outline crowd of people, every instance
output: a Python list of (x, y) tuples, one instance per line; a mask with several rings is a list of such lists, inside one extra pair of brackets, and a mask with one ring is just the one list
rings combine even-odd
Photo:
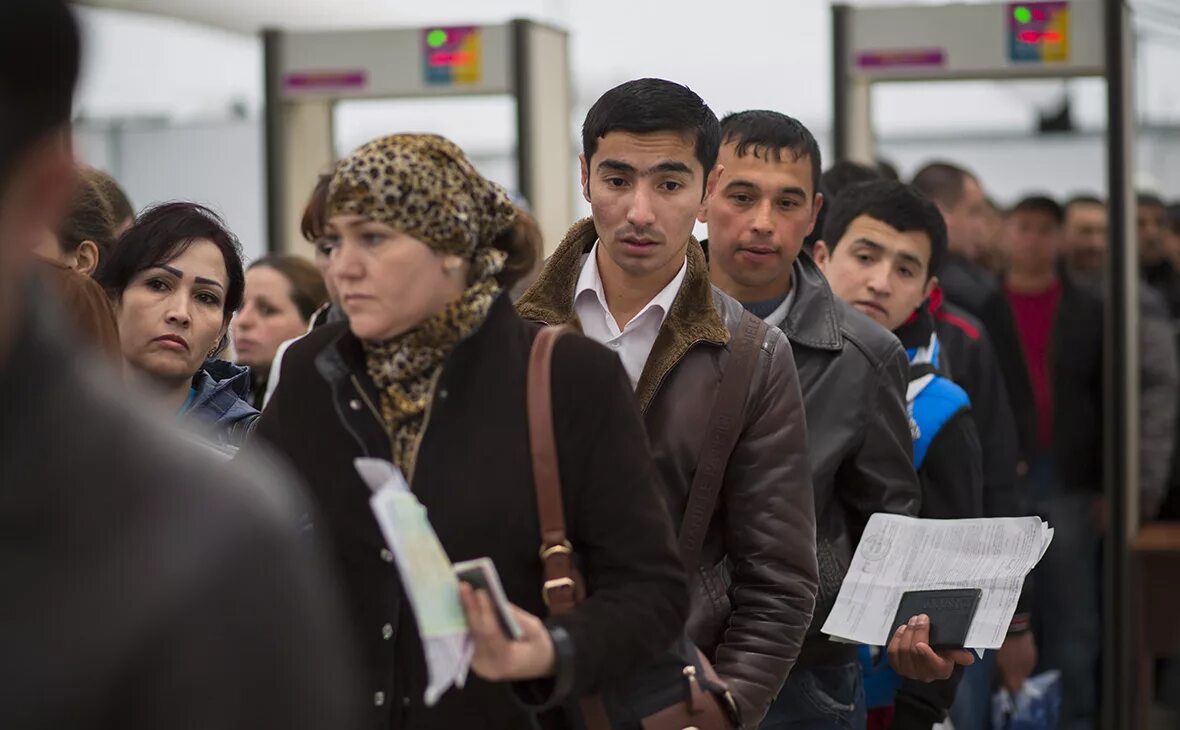
[[(890, 164), (825, 166), (815, 136), (794, 117), (758, 109), (719, 118), (688, 86), (644, 77), (604, 92), (582, 122), (581, 189), (591, 208), (544, 261), (537, 223), (452, 142), (432, 134), (388, 134), (357, 149), (311, 182), (301, 227), (308, 255), (271, 254), (245, 265), (240, 242), (214, 210), (182, 200), (136, 209), (112, 177), (74, 162), (68, 121), (81, 59), (77, 26), (62, 0), (12, 0), (0, 8), (0, 566), (13, 585), (0, 610), (0, 718), (11, 728), (681, 728), (694, 716), (702, 728), (929, 728), (950, 718), (958, 730), (989, 730), (994, 690), (1017, 692), (1037, 671), (1061, 671), (1063, 728), (1097, 727), (1101, 638), (1104, 276), (1108, 217), (1101, 197), (1032, 195), (998, 206), (976, 175), (949, 161), (930, 162), (904, 183)], [(1054, 542), (1026, 585), (1002, 649), (984, 654), (930, 647), (930, 616), (912, 616), (883, 647), (853, 647), (821, 634), (863, 531), (875, 512), (939, 519), (1040, 515), (1056, 529)], [(432, 677), (420, 627), (356, 461), (383, 458), (403, 474), (450, 560), (492, 559), (520, 632), (510, 639), (487, 590), (460, 586), (473, 675), (433, 703), (425, 700)], [(1180, 395), (1180, 205), (1140, 194), (1140, 497), (1144, 519), (1180, 517), (1180, 452), (1174, 445)], [(539, 419), (532, 393), (540, 330), (565, 325), (545, 377), (552, 423)], [(539, 487), (537, 427), (552, 431), (556, 503)]]

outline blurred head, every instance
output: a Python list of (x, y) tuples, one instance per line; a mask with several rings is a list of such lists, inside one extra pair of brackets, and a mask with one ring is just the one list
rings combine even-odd
[(1063, 247), (1062, 234), (1064, 212), (1061, 206), (1050, 197), (1038, 195), (1024, 198), (1014, 206), (1008, 215), (1006, 223), (1006, 249), (1009, 271), (1013, 273), (1038, 275), (1053, 271)]
[(39, 255), (88, 276), (93, 275), (103, 255), (108, 255), (114, 243), (113, 226), (108, 205), (89, 169), (84, 169), (81, 173), (69, 208), (55, 235), (46, 237), (36, 250)]
[(80, 49), (79, 32), (71, 11), (63, 0), (6, 0), (0, 4), (0, 202), (0, 294), (16, 291), (15, 283), (31, 261), (30, 251), (53, 235), (68, 208), (73, 191), (75, 171), (69, 129), (73, 93), (79, 70)]
[(302, 335), (306, 332), (311, 315), (327, 301), (327, 293), (321, 273), (314, 264), (297, 256), (277, 254), (265, 257), (254, 262), (246, 271), (243, 305), (232, 322), (232, 336), (237, 363), (250, 366), (261, 378), (266, 376), (279, 346), (285, 341)]
[(804, 241), (804, 249), (809, 253), (813, 252), (815, 242), (821, 239), (827, 213), (833, 200), (844, 189), (854, 184), (881, 179), (899, 179), (885, 174), (883, 165), (887, 163), (879, 163), (877, 168), (846, 160), (836, 163), (821, 175), (819, 190), (824, 199), (824, 205), (820, 207), (814, 228)]
[(1165, 237), (1168, 226), (1166, 205), (1160, 197), (1151, 193), (1140, 193), (1137, 197), (1137, 224), (1141, 263), (1146, 266), (1152, 266), (1161, 263), (1169, 258), (1169, 254)]
[(821, 161), (819, 147), (810, 131), (797, 120), (774, 111), (748, 111), (729, 115), (721, 123), (722, 144), (718, 160), (721, 172), (714, 191), (700, 211), (699, 220), (708, 224), (711, 279), (721, 289), (743, 301), (769, 300), (784, 294), (790, 286), (792, 267), (824, 201), (817, 191)]
[(703, 201), (715, 183), (720, 130), (717, 118), (701, 98), (686, 86), (658, 79), (642, 79), (624, 83), (605, 93), (589, 110), (582, 129), (581, 181), (584, 198), (590, 203), (595, 227), (606, 256), (598, 259), (604, 273), (618, 272), (635, 279), (667, 283), (684, 262), (684, 253)]
[(135, 210), (127, 194), (114, 178), (106, 172), (90, 167), (85, 173), (97, 188), (107, 203), (109, 208), (114, 238), (118, 239), (135, 222)]
[(815, 247), (816, 262), (825, 273), (834, 293), (891, 331), (903, 325), (936, 288), (938, 272), (947, 250), (946, 224), (934, 204), (911, 187), (896, 181), (882, 180), (858, 184), (844, 190), (833, 203), (825, 224), (823, 238)]
[(974, 262), (981, 258), (985, 246), (989, 208), (985, 194), (976, 177), (962, 167), (946, 162), (936, 162), (924, 166), (915, 176), (912, 183), (917, 190), (936, 203), (943, 215), (947, 226), (950, 250)]
[(326, 287), (329, 300), (333, 305), (339, 305), (339, 301), (332, 278), (328, 274), (328, 267), (330, 260), (330, 250), (323, 244), (327, 225), (326, 212), (328, 193), (332, 178), (332, 171), (318, 175), (316, 184), (306, 204), (301, 221), (301, 231), (303, 238), (314, 245), (314, 262)]
[(384, 341), (405, 333), (441, 311), (473, 285), (508, 289), (531, 269), (537, 253), (522, 236), (515, 209), (504, 189), (480, 175), (460, 149), (451, 142), (437, 135), (405, 134), (381, 138), (360, 148), (338, 165), (329, 189), (324, 245), (330, 256), (329, 271), (354, 334), (362, 340)]
[(1168, 229), (1166, 233), (1166, 238), (1168, 242), (1167, 247), (1176, 265), (1180, 268), (1180, 202), (1169, 205), (1167, 209), (1168, 221)]
[(193, 203), (172, 202), (149, 208), (123, 236), (111, 256), (101, 263), (96, 279), (104, 286), (115, 305), (124, 360), (133, 371), (161, 383), (173, 384), (193, 377), (206, 359), (216, 356), (226, 344), (226, 335), (232, 315), (241, 307), (244, 285), (240, 243), (212, 210)]
[(1108, 228), (1108, 216), (1106, 205), (1101, 199), (1091, 196), (1077, 196), (1066, 203), (1064, 215), (1063, 246), (1065, 259), (1071, 270), (1081, 274), (1094, 274), (1102, 271), (1106, 265), (1106, 259)]

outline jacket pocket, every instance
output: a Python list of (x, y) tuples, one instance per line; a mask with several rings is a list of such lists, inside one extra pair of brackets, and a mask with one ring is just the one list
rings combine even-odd
[(710, 658), (714, 657), (716, 648), (721, 642), (732, 609), (732, 605), (728, 594), (730, 582), (730, 572), (726, 560), (723, 559), (715, 565), (698, 569), (692, 593), (692, 604), (687, 626), (688, 635), (699, 648)]

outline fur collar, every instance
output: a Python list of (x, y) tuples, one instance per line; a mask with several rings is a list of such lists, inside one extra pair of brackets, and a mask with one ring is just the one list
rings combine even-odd
[[(717, 310), (704, 253), (695, 239), (690, 239), (687, 251), (688, 266), (684, 281), (661, 328), (636, 389), (641, 406), (645, 411), (656, 394), (662, 381), (691, 348), (700, 343), (720, 347), (729, 343), (730, 333)], [(592, 219), (586, 218), (573, 225), (536, 280), (516, 304), (522, 318), (547, 324), (578, 324), (573, 306), (575, 290), (583, 260), (598, 238)]]

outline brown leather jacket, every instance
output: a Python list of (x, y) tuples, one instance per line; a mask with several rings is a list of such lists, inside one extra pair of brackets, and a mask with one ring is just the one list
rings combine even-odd
[[(771, 328), (763, 344), (747, 401), (741, 436), (727, 466), (719, 506), (708, 528), (700, 566), (687, 566), (695, 574), (690, 635), (710, 654), (720, 675), (726, 679), (740, 707), (744, 727), (756, 727), (793, 667), (811, 619), (817, 588), (814, 505), (802, 397), (790, 346), (781, 331)], [(710, 285), (704, 254), (694, 239), (688, 245), (688, 272), (662, 327), (636, 389), (673, 519), (677, 525), (684, 514), (698, 456), (707, 437), (705, 429), (743, 309), (739, 303)], [(576, 283), (583, 261), (598, 237), (591, 219), (575, 223), (538, 278), (517, 304), (522, 317), (550, 324), (576, 322), (573, 305)]]

